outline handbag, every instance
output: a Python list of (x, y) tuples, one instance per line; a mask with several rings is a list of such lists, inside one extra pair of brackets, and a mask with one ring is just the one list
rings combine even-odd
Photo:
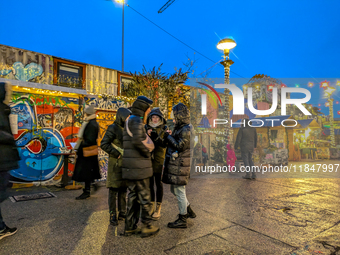
[(83, 156), (86, 157), (97, 156), (98, 154), (98, 145), (92, 145), (94, 146), (84, 147), (83, 150)]
[[(147, 149), (148, 149), (150, 153), (151, 152), (153, 151), (155, 147), (153, 142), (151, 138), (150, 138), (148, 134), (146, 134), (146, 139), (142, 141), (142, 142)], [(126, 128), (127, 132), (130, 137), (133, 137), (133, 135), (131, 131), (129, 130), (128, 123), (128, 118), (126, 121)]]

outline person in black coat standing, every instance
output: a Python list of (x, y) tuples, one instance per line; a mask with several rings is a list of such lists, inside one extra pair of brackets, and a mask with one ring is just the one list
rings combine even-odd
[[(152, 109), (148, 117), (146, 129), (151, 138), (154, 143), (155, 147), (154, 151), (152, 153), (152, 159), (153, 175), (150, 179), (151, 204), (152, 206), (151, 212), (153, 220), (158, 220), (162, 214), (160, 214), (163, 195), (163, 185), (161, 180), (163, 164), (164, 163), (166, 146), (163, 137), (164, 137), (164, 133), (167, 127), (166, 125), (166, 121), (162, 113), (158, 107)], [(156, 209), (153, 211), (155, 204), (156, 204)], [(156, 201), (157, 199), (157, 205)]]
[(190, 123), (190, 115), (189, 111), (185, 105), (180, 103), (173, 107), (173, 117), (175, 126), (173, 134), (169, 131), (165, 134), (164, 138), (168, 144), (166, 152), (166, 156), (164, 164), (164, 169), (162, 181), (167, 184), (171, 184), (171, 191), (176, 197), (178, 201), (179, 213), (178, 218), (176, 221), (168, 223), (169, 228), (187, 228), (187, 218), (195, 218), (196, 215), (191, 208), (186, 196), (186, 192), (185, 187), (188, 183), (190, 172), (190, 165), (191, 157), (190, 145), (191, 141), (190, 139), (193, 129)]
[[(126, 182), (122, 178), (122, 170), (123, 138), (123, 133), (125, 122), (131, 113), (131, 111), (126, 108), (119, 108), (116, 115), (116, 118), (113, 124), (108, 127), (104, 137), (101, 142), (101, 149), (109, 154), (109, 159), (107, 175), (106, 185), (109, 190), (109, 197), (108, 201), (110, 214), (110, 224), (114, 226), (118, 225), (117, 214), (117, 201), (118, 203), (118, 213), (119, 211), (118, 219), (121, 220), (125, 219), (126, 215), (126, 199), (127, 189)], [(118, 202), (117, 199), (117, 194), (118, 196)]]
[(85, 187), (82, 194), (75, 199), (80, 200), (90, 197), (91, 184), (95, 179), (99, 179), (101, 178), (98, 159), (98, 155), (84, 157), (83, 149), (95, 145), (97, 145), (97, 141), (99, 132), (99, 126), (96, 120), (96, 114), (95, 110), (93, 106), (87, 106), (84, 111), (85, 113), (85, 120), (82, 125), (78, 134), (78, 140), (76, 145), (74, 148), (77, 152), (77, 157), (74, 172), (72, 179), (78, 182), (85, 182)]
[[(242, 178), (249, 179), (256, 179), (255, 168), (253, 172), (254, 163), (252, 158), (254, 150), (257, 146), (257, 135), (256, 128), (249, 125), (249, 119), (244, 119), (243, 122), (243, 127), (239, 129), (236, 140), (235, 145), (235, 149), (239, 148), (240, 146), (242, 159), (244, 163), (244, 167), (246, 167), (246, 170), (249, 169), (246, 173), (246, 175)], [(250, 170), (252, 173), (252, 177), (250, 175)]]
[(132, 107), (132, 114), (125, 125), (123, 135), (123, 148), (124, 150), (122, 166), (122, 178), (128, 180), (128, 186), (129, 192), (128, 196), (127, 213), (125, 221), (125, 228), (124, 235), (126, 236), (138, 233), (137, 224), (139, 220), (140, 210), (140, 206), (142, 211), (141, 216), (143, 225), (142, 230), (142, 238), (156, 234), (159, 230), (159, 228), (152, 225), (151, 222), (152, 220), (150, 212), (151, 208), (150, 194), (149, 179), (153, 174), (151, 155), (153, 144), (146, 132), (145, 126), (148, 114), (150, 113), (150, 107), (153, 102), (152, 100), (144, 96), (139, 96), (133, 104)]
[[(11, 130), (9, 118), (11, 111), (10, 107), (7, 105), (9, 102), (11, 94), (11, 84), (7, 82), (0, 82), (0, 204), (9, 197), (6, 191), (10, 176), (9, 171), (15, 169), (19, 168), (18, 162), (20, 159), (19, 155), (13, 135)], [(0, 240), (17, 232), (17, 228), (9, 228), (5, 223), (2, 216), (0, 206)]]

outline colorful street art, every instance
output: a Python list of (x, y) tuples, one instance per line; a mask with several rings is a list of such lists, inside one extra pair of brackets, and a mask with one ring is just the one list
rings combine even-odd
[[(10, 105), (12, 115), (17, 115), (17, 131), (14, 135), (21, 159), (19, 163), (19, 169), (11, 170), (12, 182), (19, 182), (51, 182), (55, 176), (63, 174), (63, 156), (55, 156), (51, 153), (60, 153), (67, 148), (71, 149), (70, 142), (76, 142), (76, 135), (79, 130), (80, 124), (74, 116), (79, 114), (78, 110), (79, 106), (79, 98), (56, 97), (43, 95), (30, 94), (26, 94), (15, 92), (12, 97), (12, 101)], [(75, 166), (70, 161), (68, 167), (70, 176)]]

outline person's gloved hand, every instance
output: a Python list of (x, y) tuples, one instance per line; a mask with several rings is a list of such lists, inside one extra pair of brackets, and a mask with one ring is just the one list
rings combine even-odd
[(169, 132), (165, 132), (164, 135), (164, 139), (165, 141), (170, 134)]

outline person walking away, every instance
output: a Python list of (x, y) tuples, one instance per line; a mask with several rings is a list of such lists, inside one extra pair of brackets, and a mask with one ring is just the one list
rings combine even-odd
[(132, 107), (132, 114), (128, 119), (125, 124), (123, 135), (123, 147), (124, 151), (122, 165), (122, 177), (128, 181), (128, 190), (127, 213), (125, 221), (125, 226), (124, 235), (127, 236), (139, 233), (137, 226), (140, 214), (140, 206), (141, 208), (141, 218), (143, 225), (140, 236), (145, 237), (154, 235), (159, 232), (159, 228), (151, 224), (152, 220), (150, 212), (151, 208), (149, 179), (153, 174), (151, 158), (151, 152), (154, 148), (152, 141), (146, 133), (145, 125), (147, 120), (147, 117), (150, 112), (150, 107), (153, 102), (152, 100), (144, 96), (139, 96), (133, 104)]
[[(104, 137), (101, 142), (101, 149), (109, 154), (109, 159), (107, 175), (106, 185), (109, 190), (108, 202), (109, 206), (110, 218), (110, 224), (114, 226), (118, 226), (118, 220), (123, 220), (126, 216), (126, 200), (127, 188), (126, 181), (122, 179), (122, 170), (123, 140), (123, 133), (125, 122), (131, 113), (131, 111), (126, 108), (119, 108), (116, 115), (116, 118), (113, 124), (108, 127)], [(117, 202), (118, 204), (118, 217), (117, 214)], [(118, 202), (117, 199), (117, 194), (118, 196)]]
[(9, 103), (11, 96), (11, 84), (7, 82), (0, 82), (0, 156), (0, 220), (0, 240), (6, 237), (13, 235), (17, 232), (17, 228), (11, 228), (6, 225), (3, 219), (1, 211), (1, 203), (8, 198), (8, 194), (6, 191), (10, 176), (9, 171), (15, 169), (19, 168), (18, 162), (20, 158), (12, 132), (10, 124), (9, 117), (11, 110), (7, 104)]
[(233, 145), (231, 144), (227, 144), (227, 165), (230, 173), (232, 169), (233, 166), (234, 168), (235, 164), (235, 163), (237, 159), (235, 152), (233, 148)]
[(195, 218), (196, 215), (191, 208), (186, 196), (186, 186), (188, 182), (190, 174), (190, 139), (192, 131), (192, 127), (190, 124), (190, 114), (188, 109), (184, 104), (180, 103), (173, 107), (174, 123), (175, 125), (173, 135), (169, 132), (165, 133), (164, 139), (166, 140), (167, 144), (166, 156), (164, 163), (164, 169), (162, 182), (171, 185), (171, 191), (176, 197), (178, 201), (179, 212), (178, 219), (173, 222), (168, 223), (169, 228), (187, 228), (187, 218)]
[(202, 155), (204, 167), (205, 167), (209, 157), (208, 156), (206, 146), (205, 148), (203, 144), (202, 147)]
[[(161, 215), (161, 208), (163, 196), (163, 185), (161, 179), (162, 171), (165, 155), (165, 150), (166, 146), (164, 142), (164, 133), (167, 127), (165, 118), (158, 107), (152, 109), (148, 117), (147, 122), (146, 128), (149, 135), (153, 142), (154, 142), (155, 148), (152, 154), (152, 161), (153, 175), (150, 179), (151, 205), (151, 215), (154, 220), (158, 220)], [(157, 209), (153, 212), (155, 204)]]
[[(98, 159), (98, 153), (96, 150), (98, 151), (97, 142), (99, 130), (99, 126), (96, 120), (96, 114), (95, 110), (93, 106), (87, 106), (84, 111), (85, 115), (85, 120), (82, 125), (79, 131), (78, 135), (78, 139), (77, 143), (74, 148), (76, 151), (77, 157), (74, 172), (72, 179), (78, 182), (85, 182), (85, 187), (82, 194), (75, 199), (79, 200), (86, 199), (90, 197), (91, 184), (95, 179), (99, 179), (101, 178)], [(90, 150), (90, 156), (84, 154), (84, 148), (85, 152)]]
[[(255, 169), (253, 169), (254, 165), (253, 159), (252, 158), (254, 150), (257, 146), (257, 135), (256, 128), (249, 125), (249, 119), (244, 119), (244, 127), (240, 128), (236, 138), (235, 147), (237, 150), (240, 146), (242, 159), (244, 163), (244, 167), (246, 167), (246, 169), (250, 169), (243, 178), (248, 179), (254, 179), (256, 178)], [(252, 175), (250, 178), (250, 171), (252, 171)]]

